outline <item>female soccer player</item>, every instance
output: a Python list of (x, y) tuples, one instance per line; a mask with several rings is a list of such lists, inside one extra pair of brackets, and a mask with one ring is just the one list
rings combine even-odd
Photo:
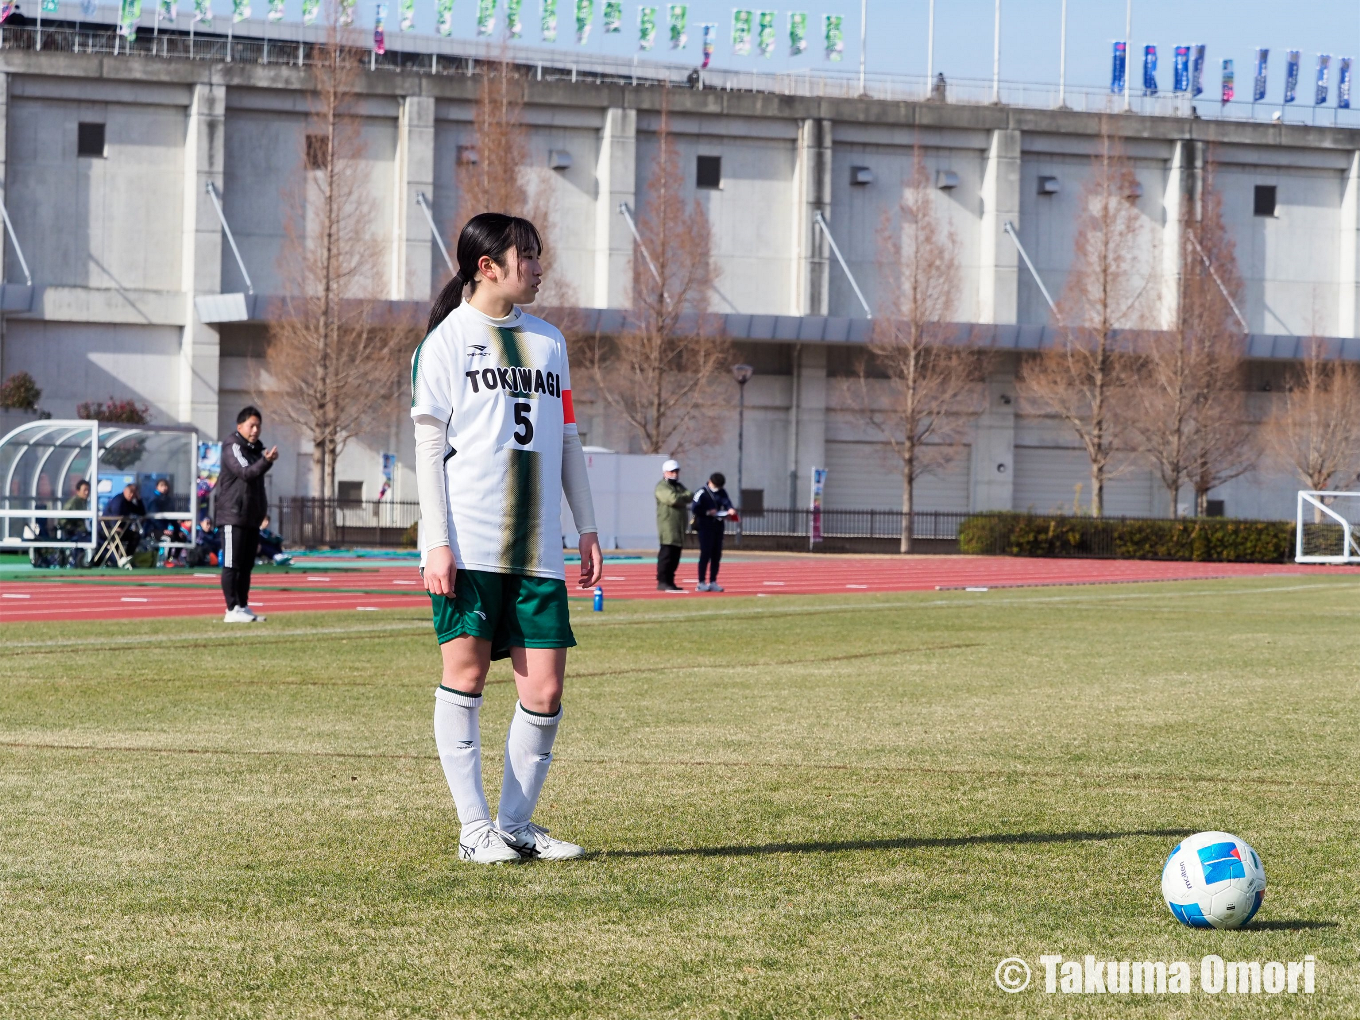
[[(426, 337), (413, 355), (411, 416), (414, 420), (422, 571), (444, 664), (433, 717), (436, 743), (461, 824), (460, 859), (480, 863), (579, 857), (582, 847), (553, 837), (530, 821), (548, 770), (559, 724), (567, 648), (576, 645), (569, 622), (559, 514), (564, 492), (580, 536), (580, 588), (597, 585), (603, 568), (585, 462), (573, 412), (566, 345), (560, 330), (520, 309), (534, 300), (541, 281), (541, 236), (527, 219), (485, 212), (466, 223), (457, 242), (458, 271), (433, 304)], [(508, 733), (499, 810), (493, 824), (482, 783), (479, 708), (490, 660), (510, 657), (519, 698)]]

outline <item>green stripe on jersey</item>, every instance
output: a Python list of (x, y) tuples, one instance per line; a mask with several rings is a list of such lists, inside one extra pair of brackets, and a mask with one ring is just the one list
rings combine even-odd
[(420, 360), (427, 337), (417, 347), (412, 360), (411, 385), (411, 406), (414, 407), (417, 401), (417, 388)]
[(528, 568), (540, 568), (539, 560), (542, 500), (540, 455), (535, 451), (512, 449), (507, 451), (506, 489), (502, 521), (502, 548), (501, 561), (510, 573), (525, 573)]

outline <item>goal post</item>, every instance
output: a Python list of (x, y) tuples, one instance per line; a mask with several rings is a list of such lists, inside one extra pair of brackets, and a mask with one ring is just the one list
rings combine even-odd
[(1360, 492), (1299, 490), (1297, 496), (1295, 562), (1300, 563), (1339, 564), (1360, 563)]

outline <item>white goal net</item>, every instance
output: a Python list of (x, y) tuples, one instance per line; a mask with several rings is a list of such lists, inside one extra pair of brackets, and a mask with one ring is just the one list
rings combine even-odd
[(1322, 491), (1298, 491), (1296, 518), (1296, 562), (1335, 564), (1360, 563), (1360, 492)]

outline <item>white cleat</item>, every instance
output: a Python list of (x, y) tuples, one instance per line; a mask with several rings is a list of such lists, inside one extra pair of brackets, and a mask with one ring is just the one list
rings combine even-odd
[(525, 859), (548, 860), (567, 860), (582, 857), (586, 851), (579, 845), (551, 837), (546, 829), (531, 823), (512, 833), (503, 833), (505, 843)]
[(518, 863), (524, 859), (522, 854), (507, 844), (506, 838), (494, 828), (488, 825), (480, 831), (466, 837), (472, 842), (464, 842), (464, 838), (460, 835), (459, 850), (459, 860), (482, 864)]
[(268, 618), (257, 614), (248, 606), (240, 606), (236, 608), (251, 622), (263, 622)]
[(256, 622), (256, 617), (252, 614), (248, 614), (242, 611), (241, 607), (237, 607), (227, 611), (224, 615), (223, 620), (224, 623), (249, 623)]

